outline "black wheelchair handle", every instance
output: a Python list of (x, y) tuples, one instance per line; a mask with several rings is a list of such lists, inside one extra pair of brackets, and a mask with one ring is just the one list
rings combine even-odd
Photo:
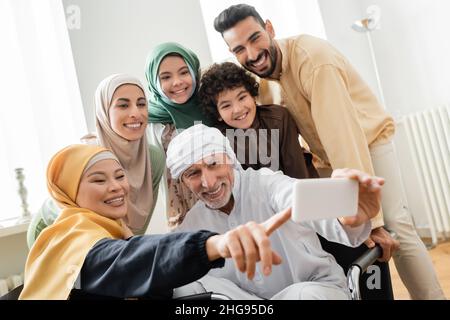
[[(361, 270), (362, 273), (366, 271), (367, 268), (371, 265), (376, 262), (376, 260), (382, 256), (383, 254), (382, 248), (377, 244), (376, 245), (376, 246), (366, 251), (362, 256), (352, 263), (350, 267), (353, 266), (358, 266)], [(391, 231), (387, 230), (393, 239), (397, 239), (398, 238), (396, 233)]]
[(351, 266), (355, 266), (359, 267), (362, 273), (366, 271), (369, 266), (376, 262), (376, 260), (382, 256), (382, 250), (380, 246), (376, 244), (376, 246), (368, 250), (360, 257), (351, 264)]

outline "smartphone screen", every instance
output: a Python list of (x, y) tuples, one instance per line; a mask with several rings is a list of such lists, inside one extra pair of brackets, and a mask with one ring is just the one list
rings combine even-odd
[(346, 178), (325, 178), (323, 179), (307, 179), (297, 180), (293, 187), (292, 219), (297, 222), (337, 218), (347, 216), (353, 216), (357, 214), (358, 196), (358, 181)]

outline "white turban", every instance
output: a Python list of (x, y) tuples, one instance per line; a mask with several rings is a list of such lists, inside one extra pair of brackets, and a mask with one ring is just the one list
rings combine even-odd
[(173, 178), (178, 179), (190, 166), (206, 157), (216, 154), (226, 154), (235, 168), (240, 168), (233, 150), (228, 140), (218, 129), (209, 127), (202, 124), (198, 124), (184, 130), (174, 138), (173, 138), (168, 147), (167, 154), (167, 165)]

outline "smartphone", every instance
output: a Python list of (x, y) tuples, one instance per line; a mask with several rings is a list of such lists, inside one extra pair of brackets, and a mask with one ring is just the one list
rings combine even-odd
[(347, 216), (352, 216), (356, 215), (358, 207), (358, 196), (359, 186), (357, 181), (349, 178), (325, 178), (321, 179), (307, 179), (297, 180), (293, 187), (292, 212), (292, 219), (296, 222), (310, 221), (314, 220), (329, 219)]

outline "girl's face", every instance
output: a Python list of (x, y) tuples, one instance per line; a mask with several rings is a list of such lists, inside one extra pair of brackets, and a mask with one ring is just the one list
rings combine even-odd
[(124, 171), (121, 165), (117, 161), (110, 159), (99, 161), (89, 168), (83, 175), (80, 182), (76, 199), (76, 203), (82, 208), (91, 210), (103, 216), (114, 220), (122, 218), (127, 214), (129, 185)]
[(186, 103), (189, 99), (193, 90), (193, 79), (188, 67), (183, 58), (176, 56), (167, 56), (162, 61), (159, 67), (159, 73), (158, 75), (161, 87), (165, 95), (173, 102), (180, 104)]
[(147, 102), (144, 93), (140, 87), (132, 84), (125, 84), (118, 87), (114, 92), (109, 110), (109, 115), (112, 129), (119, 135), (125, 139), (131, 141), (138, 140), (144, 135), (147, 124), (148, 113), (147, 106)]
[(256, 115), (256, 103), (254, 97), (242, 86), (237, 88), (225, 90), (218, 95), (217, 100), (217, 109), (220, 115), (220, 120), (222, 120), (231, 127), (241, 129), (247, 129), (251, 127)]

